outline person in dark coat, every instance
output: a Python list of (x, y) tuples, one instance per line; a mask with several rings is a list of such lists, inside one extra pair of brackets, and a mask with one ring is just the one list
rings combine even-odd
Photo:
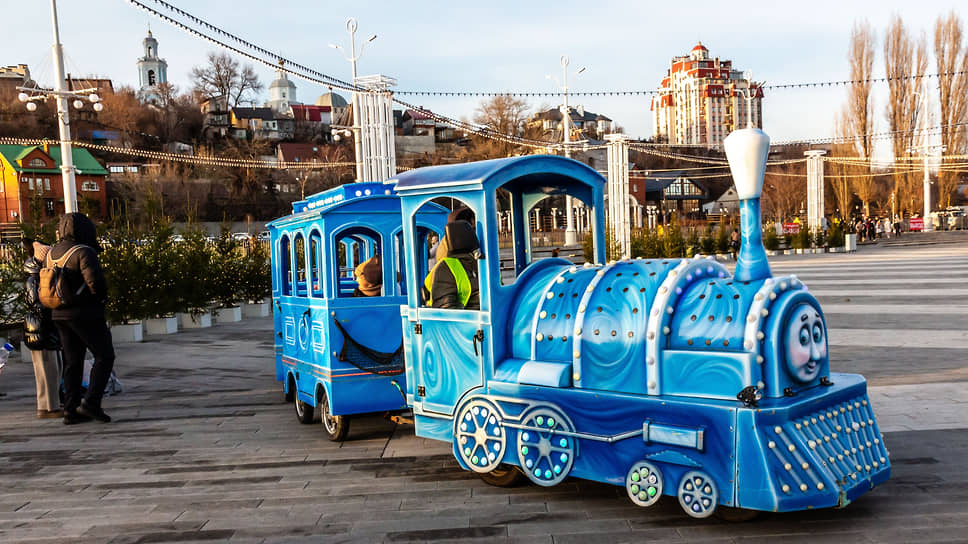
[(59, 354), (61, 347), (57, 330), (51, 318), (51, 311), (41, 305), (38, 294), (40, 271), (51, 248), (45, 244), (28, 238), (23, 238), (23, 247), (27, 256), (24, 265), (24, 271), (26, 275), (25, 285), (26, 315), (24, 325), (24, 342), (31, 356), (35, 377), (37, 397), (37, 418), (56, 418), (63, 416), (59, 394), (61, 377)]
[[(78, 246), (66, 260), (63, 267), (64, 280), (72, 295), (67, 304), (52, 310), (52, 318), (60, 334), (64, 366), (65, 401), (64, 406), (64, 424), (73, 424), (95, 419), (106, 423), (112, 420), (102, 409), (102, 399), (113, 369), (115, 357), (111, 333), (105, 318), (105, 306), (107, 295), (107, 283), (97, 255), (101, 249), (97, 241), (95, 226), (83, 213), (73, 212), (60, 217), (58, 229), (59, 241), (53, 247), (47, 257), (51, 260), (59, 259)], [(93, 354), (94, 360), (86, 393), (81, 399), (84, 366), (84, 356), (87, 349)]]
[(425, 280), (425, 298), (433, 308), (480, 310), (480, 302), (478, 264), (480, 246), (473, 225), (464, 219), (447, 223), (445, 230), (445, 238), (441, 245), (444, 255), (438, 255), (438, 262)]

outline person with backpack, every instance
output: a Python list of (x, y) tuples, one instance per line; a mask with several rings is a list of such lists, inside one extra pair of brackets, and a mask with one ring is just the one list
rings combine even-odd
[[(105, 318), (105, 306), (107, 295), (107, 283), (97, 255), (101, 249), (97, 241), (95, 226), (87, 216), (77, 211), (61, 216), (58, 228), (59, 240), (48, 253), (45, 270), (41, 274), (42, 301), (53, 288), (61, 301), (52, 303), (52, 318), (61, 338), (64, 369), (65, 404), (63, 424), (81, 423), (93, 419), (106, 423), (112, 420), (102, 409), (102, 399), (113, 369), (115, 355), (111, 333)], [(86, 394), (81, 397), (85, 350), (90, 350), (94, 358)], [(51, 276), (56, 276), (56, 285), (45, 285), (45, 281), (52, 283)], [(52, 267), (59, 267), (59, 273), (49, 273)]]
[(51, 311), (41, 305), (38, 292), (40, 271), (51, 247), (38, 241), (26, 237), (21, 241), (27, 257), (24, 263), (26, 312), (24, 324), (24, 342), (31, 356), (35, 376), (37, 399), (37, 417), (41, 419), (62, 417), (60, 394), (61, 373), (59, 352), (61, 348), (59, 337), (51, 316)]

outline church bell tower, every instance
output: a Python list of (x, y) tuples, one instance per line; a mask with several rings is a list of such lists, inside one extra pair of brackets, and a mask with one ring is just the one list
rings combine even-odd
[(163, 59), (158, 57), (158, 43), (149, 29), (147, 37), (143, 40), (144, 56), (138, 60), (139, 78), (139, 96), (142, 102), (153, 102), (158, 100), (157, 85), (167, 82), (167, 62)]

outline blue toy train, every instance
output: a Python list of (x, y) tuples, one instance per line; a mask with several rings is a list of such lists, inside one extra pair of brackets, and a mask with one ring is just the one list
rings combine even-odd
[[(720, 262), (705, 258), (634, 260), (577, 266), (561, 258), (533, 259), (528, 211), (545, 197), (565, 194), (582, 200), (592, 211), (595, 262), (604, 263), (603, 177), (579, 162), (552, 156), (531, 156), (414, 170), (382, 183), (351, 184), (295, 203), (292, 215), (271, 223), (276, 344), (276, 374), (295, 403), (299, 421), (311, 422), (318, 410), (330, 439), (343, 439), (353, 414), (411, 408), (417, 435), (449, 442), (460, 465), (501, 486), (524, 476), (540, 486), (552, 486), (571, 476), (623, 486), (634, 504), (651, 506), (663, 495), (675, 496), (686, 513), (699, 519), (717, 512), (788, 511), (845, 505), (890, 476), (889, 457), (868, 400), (863, 376), (830, 372), (826, 322), (818, 301), (795, 276), (772, 277), (762, 242), (759, 204), (769, 139), (761, 130), (747, 129), (731, 133), (724, 145), (741, 202), (742, 244), (733, 276)], [(425, 307), (420, 288), (427, 273), (430, 239), (443, 234), (448, 210), (434, 202), (444, 196), (472, 209), (483, 255), (479, 266), (481, 310), (455, 310)], [(344, 270), (374, 253), (383, 256), (383, 297), (347, 298), (354, 285)], [(498, 208), (510, 209), (512, 269), (501, 271)]]

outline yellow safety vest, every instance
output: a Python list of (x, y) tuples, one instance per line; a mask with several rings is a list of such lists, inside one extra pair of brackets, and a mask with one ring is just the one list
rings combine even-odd
[(458, 296), (462, 306), (466, 307), (471, 295), (471, 285), (467, 273), (458, 259), (447, 257), (438, 262), (425, 280), (425, 287), (429, 294), (428, 304), (433, 304), (432, 286), (435, 269), (442, 264), (446, 264), (454, 277), (457, 286)]

